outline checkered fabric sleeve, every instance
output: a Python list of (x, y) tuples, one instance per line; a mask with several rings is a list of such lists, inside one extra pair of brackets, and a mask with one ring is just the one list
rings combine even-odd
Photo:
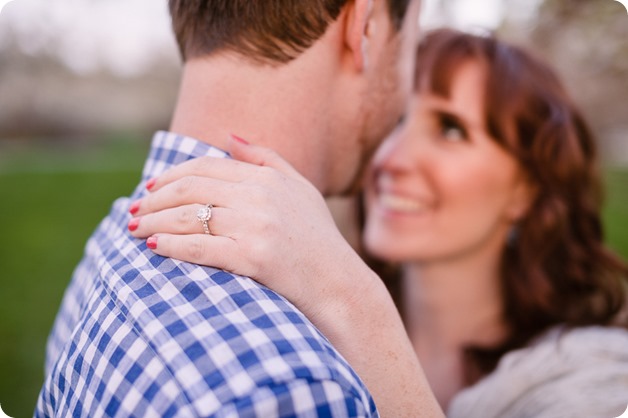
[[(79, 265), (67, 290), (48, 343), (46, 377), (35, 411), (35, 417), (131, 417), (347, 417), (378, 416), (373, 400), (363, 382), (323, 335), (292, 305), (282, 297), (248, 278), (155, 255), (141, 242), (127, 233), (129, 199), (119, 199), (89, 241), (83, 261)], [(227, 156), (216, 149), (190, 138), (161, 132), (156, 135), (144, 173), (144, 181), (161, 173), (172, 165), (203, 155)], [(145, 191), (141, 183), (131, 199), (139, 199)]]

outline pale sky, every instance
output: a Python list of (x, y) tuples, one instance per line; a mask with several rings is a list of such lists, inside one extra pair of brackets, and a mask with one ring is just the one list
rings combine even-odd
[(13, 0), (0, 0), (0, 13), (1, 13), (3, 8), (5, 8), (3, 7), (12, 1)]
[(120, 75), (132, 75), (143, 72), (165, 55), (175, 57), (177, 53), (170, 30), (166, 0), (14, 0), (5, 6), (0, 16), (0, 50), (2, 46), (2, 36), (6, 29), (15, 34), (22, 50), (27, 53), (34, 54), (45, 52), (60, 56), (69, 67), (79, 73), (92, 71), (100, 67), (104, 67)]
[(498, 26), (503, 17), (503, 0), (452, 0), (452, 5), (451, 9), (445, 9), (440, 0), (423, 0), (423, 10), (421, 22), (424, 27), (429, 28), (443, 25), (444, 23), (464, 29), (470, 29), (479, 28), (492, 30)]
[[(156, 62), (163, 62), (163, 56), (175, 58), (177, 53), (170, 30), (167, 8), (167, 0), (43, 0), (0, 0), (0, 52), (3, 45), (2, 39), (9, 33), (15, 34), (22, 50), (28, 54), (51, 53), (60, 57), (72, 69), (78, 73), (87, 73), (103, 67), (121, 76), (141, 74)], [(438, 0), (424, 0), (422, 22), (425, 27), (439, 26), (446, 23), (464, 29), (493, 29), (499, 25), (503, 16), (503, 0), (452, 0), (452, 9), (444, 9)], [(521, 0), (517, 3), (536, 5), (540, 0)]]

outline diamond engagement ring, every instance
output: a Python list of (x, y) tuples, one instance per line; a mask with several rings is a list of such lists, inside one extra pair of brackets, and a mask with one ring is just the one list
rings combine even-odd
[(211, 219), (212, 215), (212, 210), (213, 206), (210, 204), (206, 204), (205, 206), (198, 209), (197, 214), (197, 219), (202, 223), (205, 234), (210, 234), (210, 232), (208, 222)]

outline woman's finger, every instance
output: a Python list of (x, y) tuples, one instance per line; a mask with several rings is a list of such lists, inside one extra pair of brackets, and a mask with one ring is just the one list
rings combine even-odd
[[(196, 205), (186, 205), (148, 214), (140, 217), (135, 217), (131, 219), (128, 225), (128, 229), (133, 236), (137, 238), (146, 238), (156, 234), (162, 233), (186, 235), (197, 234), (204, 234), (203, 222), (198, 219), (198, 210), (206, 205), (194, 204)], [(232, 209), (219, 207), (211, 207), (211, 218), (206, 222), (211, 235), (222, 236), (231, 238), (240, 233), (242, 222), (238, 217), (238, 213)]]
[(169, 184), (185, 177), (207, 177), (230, 182), (240, 182), (255, 175), (257, 169), (259, 171), (259, 166), (244, 162), (226, 158), (208, 157), (201, 157), (179, 164), (169, 169), (159, 176), (149, 181), (147, 188), (151, 191), (156, 191)]
[(246, 258), (239, 257), (240, 251), (238, 244), (234, 240), (225, 237), (200, 234), (185, 235), (158, 234), (147, 239), (147, 246), (155, 253), (162, 256), (176, 259), (195, 264), (210, 266), (228, 271), (234, 271), (237, 264), (238, 274), (247, 276), (256, 273), (245, 263)]
[[(137, 238), (146, 238), (160, 232), (172, 234), (195, 234), (204, 233), (203, 224), (198, 218), (197, 213), (205, 206), (200, 204), (185, 205), (174, 208), (167, 209), (142, 216), (134, 217), (129, 221), (128, 228), (132, 235)], [(208, 222), (215, 223), (217, 208), (213, 207), (211, 212), (212, 216)]]
[(264, 172), (260, 167), (272, 168), (292, 178), (306, 182), (305, 178), (275, 151), (265, 147), (251, 145), (232, 139), (229, 143), (229, 151), (234, 159), (230, 159), (211, 157), (202, 157), (182, 163), (170, 169), (158, 177), (150, 181), (146, 186), (152, 191), (156, 191), (169, 184), (185, 177), (207, 177), (230, 182), (241, 182), (260, 175)]
[(233, 183), (206, 177), (189, 176), (177, 180), (146, 196), (131, 206), (131, 213), (136, 216), (141, 216), (146, 214), (163, 210), (183, 205), (198, 204), (211, 204), (214, 206), (231, 207), (233, 202), (238, 200), (245, 193), (250, 193), (245, 186), (239, 183)]

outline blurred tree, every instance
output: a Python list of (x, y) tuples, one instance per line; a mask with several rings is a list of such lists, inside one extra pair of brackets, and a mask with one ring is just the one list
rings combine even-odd
[(170, 30), (166, 2), (148, 2), (141, 0), (111, 0), (104, 2), (61, 0), (50, 2), (39, 0), (23, 0), (9, 4), (0, 15), (0, 140), (43, 138), (50, 140), (82, 139), (89, 140), (112, 134), (124, 133), (133, 136), (150, 136), (154, 130), (166, 128), (175, 102), (180, 74), (180, 63), (175, 43)]
[(605, 156), (619, 163), (628, 164), (628, 79), (628, 14), (621, 4), (613, 0), (542, 0), (536, 13), (528, 20), (522, 21), (512, 14), (515, 8), (505, 8), (511, 11), (498, 31), (504, 38), (516, 40), (528, 46), (554, 65), (563, 78), (573, 96), (583, 109), (600, 140)]

